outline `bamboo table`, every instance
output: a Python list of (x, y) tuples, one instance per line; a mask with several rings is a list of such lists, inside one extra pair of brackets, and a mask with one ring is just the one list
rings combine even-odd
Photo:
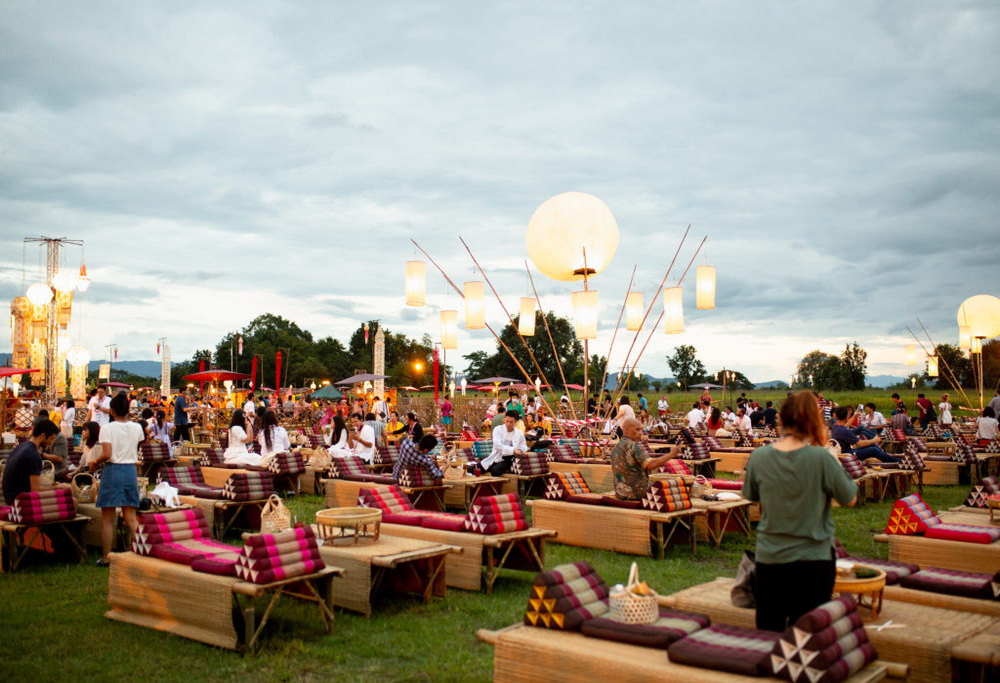
[(460, 507), (466, 511), (470, 509), (472, 502), (481, 495), (497, 495), (506, 480), (502, 477), (483, 475), (485, 476), (468, 476), (460, 478), (442, 478), (442, 483), (447, 489), (444, 495), (444, 507)]
[(844, 575), (837, 574), (834, 586), (834, 593), (839, 594), (849, 593), (856, 596), (859, 607), (864, 607), (870, 609), (870, 617), (864, 621), (872, 621), (878, 618), (882, 606), (883, 592), (886, 582), (886, 575), (884, 571), (861, 564), (855, 564), (878, 573), (873, 577), (859, 578), (852, 573)]
[[(3, 537), (2, 544), (6, 549), (6, 571), (15, 572), (37, 540), (41, 540), (43, 534), (47, 537), (57, 534), (69, 540), (80, 564), (86, 562), (86, 550), (83, 540), (83, 531), (90, 519), (83, 515), (78, 515), (71, 519), (49, 522), (24, 524), (10, 521), (0, 522), (0, 533)], [(4, 558), (0, 551), (0, 563)], [(5, 569), (0, 564), (0, 570)]]

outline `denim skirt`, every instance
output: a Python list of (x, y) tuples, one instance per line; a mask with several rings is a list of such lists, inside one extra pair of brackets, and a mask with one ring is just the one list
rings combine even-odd
[(138, 508), (139, 504), (137, 469), (135, 464), (109, 464), (105, 465), (100, 478), (100, 486), (95, 506), (99, 508), (118, 507), (127, 507)]

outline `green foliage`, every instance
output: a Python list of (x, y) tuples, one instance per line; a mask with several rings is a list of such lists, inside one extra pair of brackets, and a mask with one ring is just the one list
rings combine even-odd
[(798, 364), (793, 386), (797, 388), (809, 388), (819, 391), (846, 391), (861, 390), (865, 388), (866, 363), (867, 353), (855, 342), (845, 346), (844, 352), (838, 357), (816, 350), (809, 353)]
[[(470, 362), (465, 371), (471, 380), (489, 376), (504, 376), (519, 379), (525, 378), (522, 366), (533, 380), (540, 367), (545, 383), (561, 385), (560, 364), (568, 382), (582, 381), (583, 369), (583, 346), (576, 338), (574, 328), (568, 319), (547, 312), (544, 322), (540, 312), (536, 312), (535, 334), (521, 341), (515, 327), (517, 320), (504, 326), (499, 335), (502, 344), (498, 341), (496, 353), (489, 355), (479, 350), (463, 357)], [(513, 360), (504, 348), (504, 344), (518, 361)], [(551, 342), (545, 328), (546, 322), (552, 337)], [(554, 344), (556, 353), (552, 353)]]
[(865, 378), (867, 371), (866, 361), (867, 357), (866, 351), (859, 347), (856, 341), (849, 345), (845, 345), (845, 349), (840, 358), (840, 385), (832, 388), (839, 390), (863, 390), (865, 386)]
[(699, 382), (704, 378), (706, 371), (701, 361), (697, 359), (695, 346), (687, 345), (676, 347), (673, 355), (667, 357), (667, 362), (674, 376), (682, 385), (685, 391), (690, 384)]

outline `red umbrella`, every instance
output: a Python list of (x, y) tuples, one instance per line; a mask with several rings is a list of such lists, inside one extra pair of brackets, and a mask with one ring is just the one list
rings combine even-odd
[(114, 388), (120, 388), (131, 389), (132, 385), (120, 382), (114, 381), (99, 383), (98, 387), (99, 386), (109, 387)]
[(565, 387), (565, 389), (575, 390), (580, 391), (582, 391), (586, 388), (581, 385), (577, 384), (567, 384), (563, 386)]
[(219, 369), (210, 369), (191, 374), (183, 377), (184, 380), (201, 382), (236, 381), (249, 379), (251, 375)]
[(0, 367), (0, 378), (16, 375), (33, 373), (42, 371), (40, 369), (29, 369), (5, 367)]
[(404, 387), (399, 387), (400, 390), (407, 391), (420, 391), (420, 389), (416, 387), (410, 386), (402, 386)]

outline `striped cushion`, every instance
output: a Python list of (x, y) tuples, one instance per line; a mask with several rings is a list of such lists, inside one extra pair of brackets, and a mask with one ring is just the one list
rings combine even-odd
[(1000, 528), (992, 527), (956, 524), (940, 523), (925, 530), (925, 537), (974, 543), (989, 544), (1000, 539)]
[(347, 456), (331, 458), (331, 468), (335, 478), (343, 477), (349, 475), (362, 475), (371, 474), (367, 464), (360, 456), (349, 455)]
[(512, 466), (512, 473), (525, 476), (543, 474), (550, 472), (545, 452), (530, 452), (523, 454), (516, 454)]
[(850, 475), (852, 479), (858, 479), (866, 474), (864, 466), (857, 457), (856, 455), (848, 453), (840, 456), (839, 457), (840, 462), (846, 472)]
[(167, 461), (171, 459), (170, 449), (168, 444), (158, 440), (153, 440), (142, 443), (139, 449), (139, 461), (146, 463)]
[(493, 443), (491, 439), (486, 439), (473, 442), (472, 447), (477, 459), (483, 459), (491, 454), (493, 447)]
[(149, 555), (154, 545), (167, 542), (175, 542), (196, 539), (210, 539), (211, 535), (202, 508), (194, 508), (164, 513), (144, 513), (137, 516), (136, 532), (133, 537), (132, 550), (141, 555)]
[(291, 451), (289, 452), (280, 452), (275, 455), (268, 464), (268, 468), (273, 474), (282, 475), (292, 475), (299, 474), (305, 471), (305, 465), (301, 454), (297, 451)]
[(582, 561), (570, 564), (560, 565), (549, 571), (540, 572), (535, 577), (525, 613), (524, 623), (532, 626), (560, 630), (575, 630), (583, 623), (607, 613), (608, 585), (589, 563)]
[(556, 462), (575, 462), (580, 460), (574, 452), (571, 446), (564, 444), (554, 444), (548, 448), (548, 460)]
[(722, 449), (723, 447), (721, 443), (716, 436), (707, 436), (702, 439), (702, 444), (706, 445), (709, 450), (717, 451)]
[(683, 427), (680, 431), (678, 437), (678, 443), (689, 445), (697, 443), (696, 438), (692, 430), (687, 427)]
[(972, 464), (977, 462), (977, 457), (972, 447), (964, 442), (960, 441), (955, 443), (957, 444), (955, 450), (951, 456), (951, 460), (968, 464)]
[(904, 578), (899, 582), (904, 587), (933, 592), (966, 597), (996, 600), (1000, 599), (1000, 584), (995, 576), (934, 568), (926, 568)]
[(364, 489), (359, 489), (358, 505), (362, 507), (368, 507), (382, 510), (383, 514), (413, 511), (413, 506), (407, 495), (396, 485), (388, 488)]
[(671, 644), (668, 648), (668, 657), (671, 662), (745, 675), (758, 676), (765, 672), (768, 665), (769, 656), (781, 634), (773, 632), (717, 624), (695, 632)]
[(402, 466), (399, 475), (399, 484), (404, 487), (411, 488), (434, 486), (441, 484), (441, 479), (435, 479), (425, 464), (412, 464)]
[(236, 571), (238, 576), (244, 580), (259, 584), (264, 584), (313, 573), (325, 568), (325, 563), (320, 555), (318, 545), (311, 526), (301, 526), (273, 534), (256, 534), (248, 537), (242, 554), (238, 556)]
[(223, 488), (223, 497), (231, 500), (240, 501), (259, 500), (266, 499), (275, 492), (272, 476), (270, 472), (246, 471), (248, 472), (236, 472), (229, 477)]
[(669, 460), (660, 467), (658, 471), (661, 472), (684, 475), (692, 475), (691, 471), (686, 463), (681, 459), (676, 458)]
[(940, 524), (940, 520), (933, 511), (929, 509), (922, 499), (919, 494), (912, 494), (896, 500), (891, 510), (889, 520), (885, 529), (885, 534), (898, 535), (911, 535), (923, 533), (930, 527)]
[(529, 527), (525, 511), (516, 493), (491, 496), (480, 496), (475, 500), (470, 508), (465, 525), (467, 530), (484, 534), (498, 534), (521, 530)]
[(198, 462), (199, 465), (204, 466), (218, 466), (224, 464), (223, 449), (213, 448), (204, 450)]
[(22, 524), (33, 524), (55, 522), (73, 519), (76, 515), (77, 508), (71, 492), (68, 488), (48, 488), (38, 492), (22, 492), (16, 496), (8, 514), (8, 520)]
[(650, 485), (641, 501), (643, 508), (661, 512), (670, 512), (692, 508), (692, 503), (689, 496), (687, 488), (681, 480), (675, 478), (671, 478), (664, 481), (653, 481)]
[(703, 443), (696, 443), (684, 447), (683, 454), (682, 458), (690, 460), (705, 460), (710, 458), (709, 447)]
[(583, 622), (580, 630), (587, 636), (648, 647), (665, 648), (671, 643), (710, 625), (710, 618), (706, 615), (672, 610), (660, 607), (658, 620), (650, 624), (626, 624), (604, 617), (599, 617)]
[(984, 508), (988, 507), (987, 498), (993, 494), (1000, 494), (1000, 481), (995, 477), (987, 477), (980, 480), (972, 489), (964, 504), (969, 507)]
[(591, 492), (588, 485), (579, 472), (551, 472), (546, 483), (546, 489), (544, 495), (545, 499), (555, 500), (564, 499), (567, 495), (582, 494), (587, 494)]

